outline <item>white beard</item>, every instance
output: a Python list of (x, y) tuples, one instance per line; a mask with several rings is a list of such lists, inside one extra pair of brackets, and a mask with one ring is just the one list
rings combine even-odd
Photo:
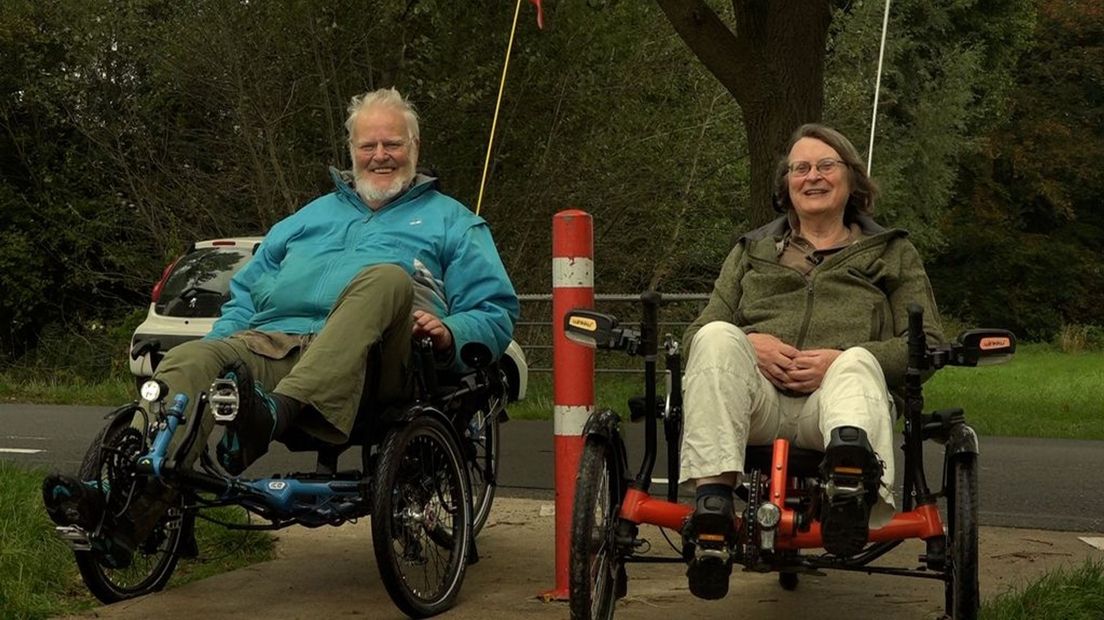
[(357, 172), (355, 184), (357, 193), (365, 202), (370, 204), (374, 202), (381, 204), (386, 203), (400, 194), (415, 176), (412, 165), (409, 170), (401, 172), (388, 186), (380, 188), (372, 184), (366, 177), (367, 173)]

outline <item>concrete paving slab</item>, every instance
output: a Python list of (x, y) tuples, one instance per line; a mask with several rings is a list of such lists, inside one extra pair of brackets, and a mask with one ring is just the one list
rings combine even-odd
[[(84, 616), (118, 620), (156, 618), (160, 620), (262, 617), (277, 620), (358, 617), (378, 619), (403, 618), (385, 593), (374, 560), (368, 521), (333, 528), (293, 528), (279, 533), (278, 559), (142, 598), (96, 609)], [(943, 586), (939, 581), (832, 571), (825, 577), (803, 576), (796, 592), (782, 591), (774, 574), (734, 573), (728, 598), (720, 601), (700, 601), (688, 593), (683, 567), (678, 564), (630, 564), (629, 595), (618, 604), (616, 618), (649, 619), (677, 616), (712, 619), (815, 617), (819, 620), (930, 619), (942, 614)], [(514, 618), (567, 618), (569, 613), (565, 602), (543, 602), (536, 596), (554, 585), (554, 516), (548, 515), (551, 501), (540, 499), (497, 498), (491, 518), (479, 539), (481, 562), (469, 567), (458, 604), (442, 618), (482, 620)], [(1079, 533), (988, 527), (981, 529), (981, 586), (984, 599), (1064, 565), (1078, 565), (1088, 558), (1104, 560), (1104, 553), (1078, 539)], [(923, 545), (911, 540), (878, 562), (888, 566), (915, 566)], [(656, 553), (673, 554), (657, 528), (643, 531)]]

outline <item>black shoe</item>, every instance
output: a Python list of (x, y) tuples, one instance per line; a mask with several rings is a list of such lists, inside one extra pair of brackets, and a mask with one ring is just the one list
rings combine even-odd
[(689, 521), (685, 535), (687, 541), (689, 566), (687, 572), (688, 582), (691, 593), (700, 598), (712, 600), (723, 598), (727, 594), (732, 570), (732, 561), (729, 549), (734, 537), (733, 502), (731, 497), (709, 494), (697, 498), (694, 512)]
[(92, 536), (101, 525), (106, 507), (104, 496), (95, 481), (81, 481), (73, 477), (55, 473), (50, 475), (44, 480), (42, 489), (44, 506), (50, 519), (59, 526), (78, 526), (90, 535), (92, 546), (101, 562), (110, 568), (121, 569), (128, 567), (131, 563), (135, 545), (124, 532), (129, 528), (109, 527), (113, 524), (104, 523), (114, 534)]
[[(211, 401), (217, 421), (221, 415), (232, 417), (229, 421), (223, 422), (226, 431), (217, 446), (218, 461), (227, 472), (235, 476), (241, 474), (248, 466), (266, 453), (275, 433), (278, 403), (277, 399), (286, 397), (266, 392), (261, 385), (255, 383), (247, 366), (241, 362), (236, 362), (225, 367), (218, 377), (232, 383), (236, 388), (237, 405), (233, 412), (216, 402)], [(212, 397), (226, 393), (226, 388), (219, 387), (220, 381), (216, 380), (211, 390)]]
[(42, 489), (43, 503), (50, 519), (59, 526), (67, 526), (76, 525), (87, 531), (91, 531), (96, 528), (104, 512), (104, 497), (94, 482), (83, 482), (70, 476), (54, 473), (44, 479)]
[(882, 473), (882, 466), (868, 440), (864, 430), (856, 427), (844, 426), (832, 430), (831, 437), (820, 471), (825, 482), (821, 513), (821, 530), (824, 547), (828, 552), (841, 557), (853, 556), (864, 548), (868, 540), (870, 508), (877, 499), (877, 491)]

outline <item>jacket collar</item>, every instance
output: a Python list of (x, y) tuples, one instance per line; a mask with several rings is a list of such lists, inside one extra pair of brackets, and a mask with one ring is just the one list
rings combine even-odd
[[(765, 225), (746, 233), (741, 237), (740, 241), (752, 242), (766, 238), (781, 239), (791, 228), (787, 215), (783, 214)], [(895, 233), (895, 236), (907, 236), (908, 232), (903, 229), (887, 229), (876, 222), (870, 216), (859, 213), (852, 218), (854, 222), (859, 224), (862, 233), (866, 236), (873, 236), (885, 233)]]

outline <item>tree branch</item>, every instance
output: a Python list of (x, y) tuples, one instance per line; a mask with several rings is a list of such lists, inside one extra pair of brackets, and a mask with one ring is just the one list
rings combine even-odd
[(751, 52), (745, 40), (736, 36), (712, 9), (703, 0), (657, 0), (658, 4), (680, 37), (703, 64), (735, 98), (738, 104), (743, 105), (748, 89), (752, 84), (750, 66)]

